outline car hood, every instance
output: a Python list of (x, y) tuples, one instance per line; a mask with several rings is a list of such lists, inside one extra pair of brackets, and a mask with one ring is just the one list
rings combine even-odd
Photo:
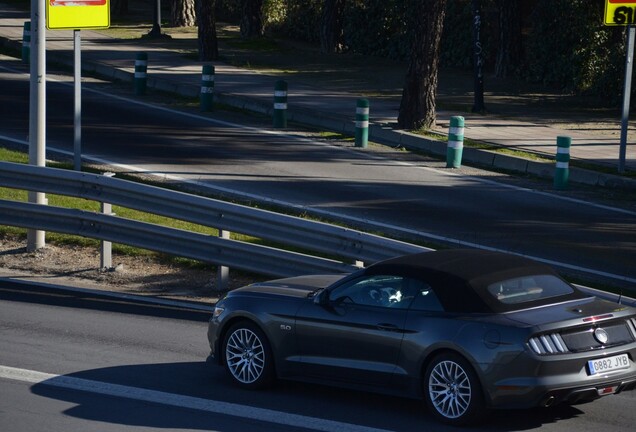
[(569, 325), (574, 325), (586, 322), (609, 319), (636, 313), (636, 309), (631, 307), (612, 302), (595, 297), (588, 298), (513, 312), (506, 314), (507, 318), (524, 325), (533, 326), (548, 326), (555, 323), (559, 323)]
[(314, 275), (293, 277), (254, 284), (231, 291), (230, 295), (253, 294), (267, 294), (294, 297), (307, 297), (308, 294), (322, 288), (326, 288), (346, 276), (341, 274), (339, 275)]

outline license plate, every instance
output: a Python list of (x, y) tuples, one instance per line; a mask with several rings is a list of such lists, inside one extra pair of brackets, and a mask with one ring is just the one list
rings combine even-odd
[(588, 361), (588, 367), (591, 375), (617, 370), (626, 369), (630, 367), (630, 361), (627, 354), (622, 354), (615, 356), (602, 358), (600, 359)]

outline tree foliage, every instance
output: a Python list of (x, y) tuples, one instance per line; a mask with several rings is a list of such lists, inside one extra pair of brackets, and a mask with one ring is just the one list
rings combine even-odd
[(129, 4), (128, 0), (113, 0), (111, 4), (111, 14), (115, 17), (119, 18), (125, 16), (129, 11)]
[[(603, 27), (604, 0), (482, 0), (483, 10), (481, 34), (485, 72), (501, 79), (513, 76), (542, 84), (563, 92), (596, 96), (607, 104), (616, 104), (621, 96), (624, 77), (626, 27)], [(172, 26), (189, 26), (195, 23), (194, 2), (206, 12), (199, 24), (199, 51), (202, 59), (218, 58), (216, 35), (216, 18), (232, 24), (240, 24), (243, 37), (260, 37), (266, 32), (275, 37), (284, 37), (316, 44), (324, 52), (346, 52), (408, 61), (413, 53), (411, 42), (419, 24), (431, 18), (427, 10), (413, 17), (409, 6), (414, 0), (170, 0), (171, 11), (170, 20)], [(441, 67), (473, 68), (471, 25), (472, 19), (471, 0), (447, 0), (439, 58)], [(111, 11), (114, 17), (123, 17), (135, 11), (129, 10), (129, 0), (111, 0)]]
[(242, 11), (240, 25), (240, 30), (242, 38), (254, 38), (263, 36), (264, 32), (263, 4), (263, 0), (242, 0)]
[(602, 25), (603, 10), (604, 6), (603, 2), (591, 2), (587, 0), (537, 0), (532, 18), (533, 30), (527, 42), (528, 55), (527, 59), (526, 77), (530, 80), (544, 83), (567, 92), (596, 94), (612, 96), (620, 94), (621, 74), (624, 67), (625, 50), (623, 28), (609, 28)]
[(325, 0), (323, 7), (321, 18), (320, 33), (320, 39), (321, 51), (325, 53), (336, 53), (344, 51), (344, 29), (343, 24), (345, 0)]
[[(600, 101), (616, 104), (622, 90), (625, 56), (625, 27), (603, 27), (604, 1), (597, 0), (482, 0), (481, 40), (484, 71), (497, 77), (517, 77), (565, 92), (598, 96)], [(429, 67), (439, 59), (440, 66), (471, 69), (473, 65), (471, 0), (266, 0), (262, 2), (263, 23), (270, 35), (314, 43), (327, 52), (347, 52), (410, 61), (404, 97), (409, 97), (408, 88), (419, 94), (422, 90), (415, 87), (416, 74), (430, 86), (436, 85), (436, 67)], [(413, 40), (422, 37), (422, 28), (436, 25), (434, 8), (437, 3), (445, 5), (440, 48), (437, 52), (419, 53), (422, 44), (412, 45)], [(238, 23), (243, 15), (240, 2), (253, 0), (217, 0), (219, 17)], [(409, 100), (405, 104), (418, 111), (424, 102)], [(414, 122), (421, 125), (430, 124), (430, 119), (420, 119)], [(415, 13), (413, 7), (421, 7)]]
[[(602, 22), (604, 2), (596, 0), (483, 0), (482, 40), (485, 70), (501, 77), (517, 76), (526, 80), (536, 82), (567, 92), (604, 96), (610, 91), (612, 95), (619, 95), (623, 77), (625, 50), (625, 29), (620, 27), (603, 27)], [(342, 35), (341, 49), (355, 53), (407, 60), (410, 54), (410, 42), (414, 27), (409, 23), (408, 0), (346, 0), (342, 14)], [(264, 0), (265, 21), (271, 24), (272, 34), (319, 44), (324, 8), (336, 0)], [(445, 67), (472, 68), (471, 0), (447, 0), (439, 63)], [(221, 3), (230, 4), (239, 0), (220, 0)], [(425, 14), (419, 17), (423, 21), (429, 15)]]
[(519, 74), (522, 64), (522, 24), (521, 20), (522, 14), (520, 6), (520, 0), (497, 0), (498, 16), (498, 47), (496, 57), (495, 72), (495, 76), (503, 78)]

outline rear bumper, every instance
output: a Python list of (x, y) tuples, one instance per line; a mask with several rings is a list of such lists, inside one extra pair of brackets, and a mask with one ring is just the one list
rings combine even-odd
[(532, 385), (526, 381), (525, 385), (508, 385), (500, 387), (494, 394), (490, 402), (492, 408), (501, 409), (512, 409), (542, 407), (547, 407), (559, 404), (573, 404), (589, 402), (607, 395), (616, 394), (626, 391), (636, 390), (636, 376), (615, 377), (593, 383), (564, 385), (546, 385), (540, 382), (536, 382)]
[(561, 403), (574, 404), (592, 401), (607, 395), (620, 393), (624, 391), (636, 390), (636, 378), (624, 380), (607, 382), (599, 385), (549, 391), (540, 399), (539, 406), (548, 406)]
[[(597, 352), (588, 352), (538, 356), (529, 351), (496, 366), (486, 364), (490, 369), (482, 367), (485, 396), (491, 408), (529, 408), (554, 405), (563, 403), (572, 404), (587, 402), (608, 395), (636, 389), (636, 343)], [(628, 368), (594, 374), (590, 372), (588, 361), (616, 356), (627, 353), (630, 364)]]

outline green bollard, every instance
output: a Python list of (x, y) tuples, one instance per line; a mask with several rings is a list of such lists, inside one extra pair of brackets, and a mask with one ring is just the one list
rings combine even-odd
[(554, 189), (566, 189), (568, 184), (569, 174), (570, 148), (571, 146), (571, 137), (565, 136), (557, 136), (557, 143), (556, 166), (555, 172), (554, 183)]
[(357, 100), (355, 122), (355, 147), (367, 148), (368, 140), (369, 116), (369, 103), (368, 99), (361, 98)]
[(273, 123), (273, 128), (287, 128), (287, 93), (288, 85), (286, 81), (281, 80), (275, 83), (274, 100)]
[(464, 118), (461, 116), (453, 116), (450, 120), (450, 125), (448, 137), (447, 156), (447, 168), (457, 168), (461, 167), (461, 163), (463, 151), (464, 129)]
[(137, 54), (135, 63), (134, 86), (136, 95), (145, 95), (146, 91), (147, 83), (147, 72), (148, 56), (146, 52), (141, 52)]
[(215, 69), (213, 65), (203, 65), (202, 72), (202, 77), (200, 97), (200, 107), (201, 111), (212, 111), (213, 109), (214, 79), (215, 81)]
[(32, 22), (28, 21), (24, 23), (23, 32), (22, 51), (21, 49), (22, 62), (28, 64), (30, 61), (30, 57), (31, 35), (31, 23)]

